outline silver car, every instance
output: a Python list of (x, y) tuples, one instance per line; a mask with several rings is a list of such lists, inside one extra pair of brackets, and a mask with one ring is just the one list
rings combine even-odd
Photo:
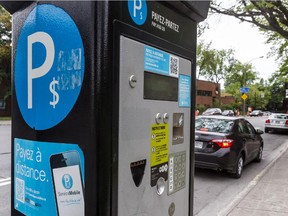
[(280, 113), (274, 113), (269, 116), (269, 117), (265, 122), (265, 133), (269, 133), (271, 131), (284, 131), (288, 132), (288, 114)]

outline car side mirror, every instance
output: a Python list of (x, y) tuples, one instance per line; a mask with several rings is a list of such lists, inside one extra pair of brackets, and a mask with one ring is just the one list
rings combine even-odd
[(265, 133), (264, 132), (264, 131), (260, 129), (256, 129), (256, 133), (260, 135)]

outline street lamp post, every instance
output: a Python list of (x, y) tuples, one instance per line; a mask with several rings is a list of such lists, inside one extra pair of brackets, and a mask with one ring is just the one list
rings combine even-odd
[[(246, 99), (243, 99), (243, 116), (247, 115), (246, 114)], [(243, 70), (243, 77), (244, 79), (243, 83), (243, 87), (246, 87), (246, 70)], [(265, 56), (261, 56), (254, 58), (244, 63), (244, 65), (249, 63), (253, 61), (264, 57)]]

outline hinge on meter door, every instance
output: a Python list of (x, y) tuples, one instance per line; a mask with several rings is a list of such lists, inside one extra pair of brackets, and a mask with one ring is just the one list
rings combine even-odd
[(146, 163), (146, 159), (145, 159), (143, 160), (142, 160), (130, 163), (130, 167), (132, 175), (132, 177), (137, 188), (138, 187), (139, 187), (142, 181), (144, 174)]

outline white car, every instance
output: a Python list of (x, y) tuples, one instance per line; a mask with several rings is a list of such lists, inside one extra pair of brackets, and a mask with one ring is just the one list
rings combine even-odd
[(265, 122), (265, 130), (264, 128), (265, 133), (269, 133), (271, 131), (284, 131), (288, 132), (288, 114), (280, 113), (272, 113), (269, 117)]

